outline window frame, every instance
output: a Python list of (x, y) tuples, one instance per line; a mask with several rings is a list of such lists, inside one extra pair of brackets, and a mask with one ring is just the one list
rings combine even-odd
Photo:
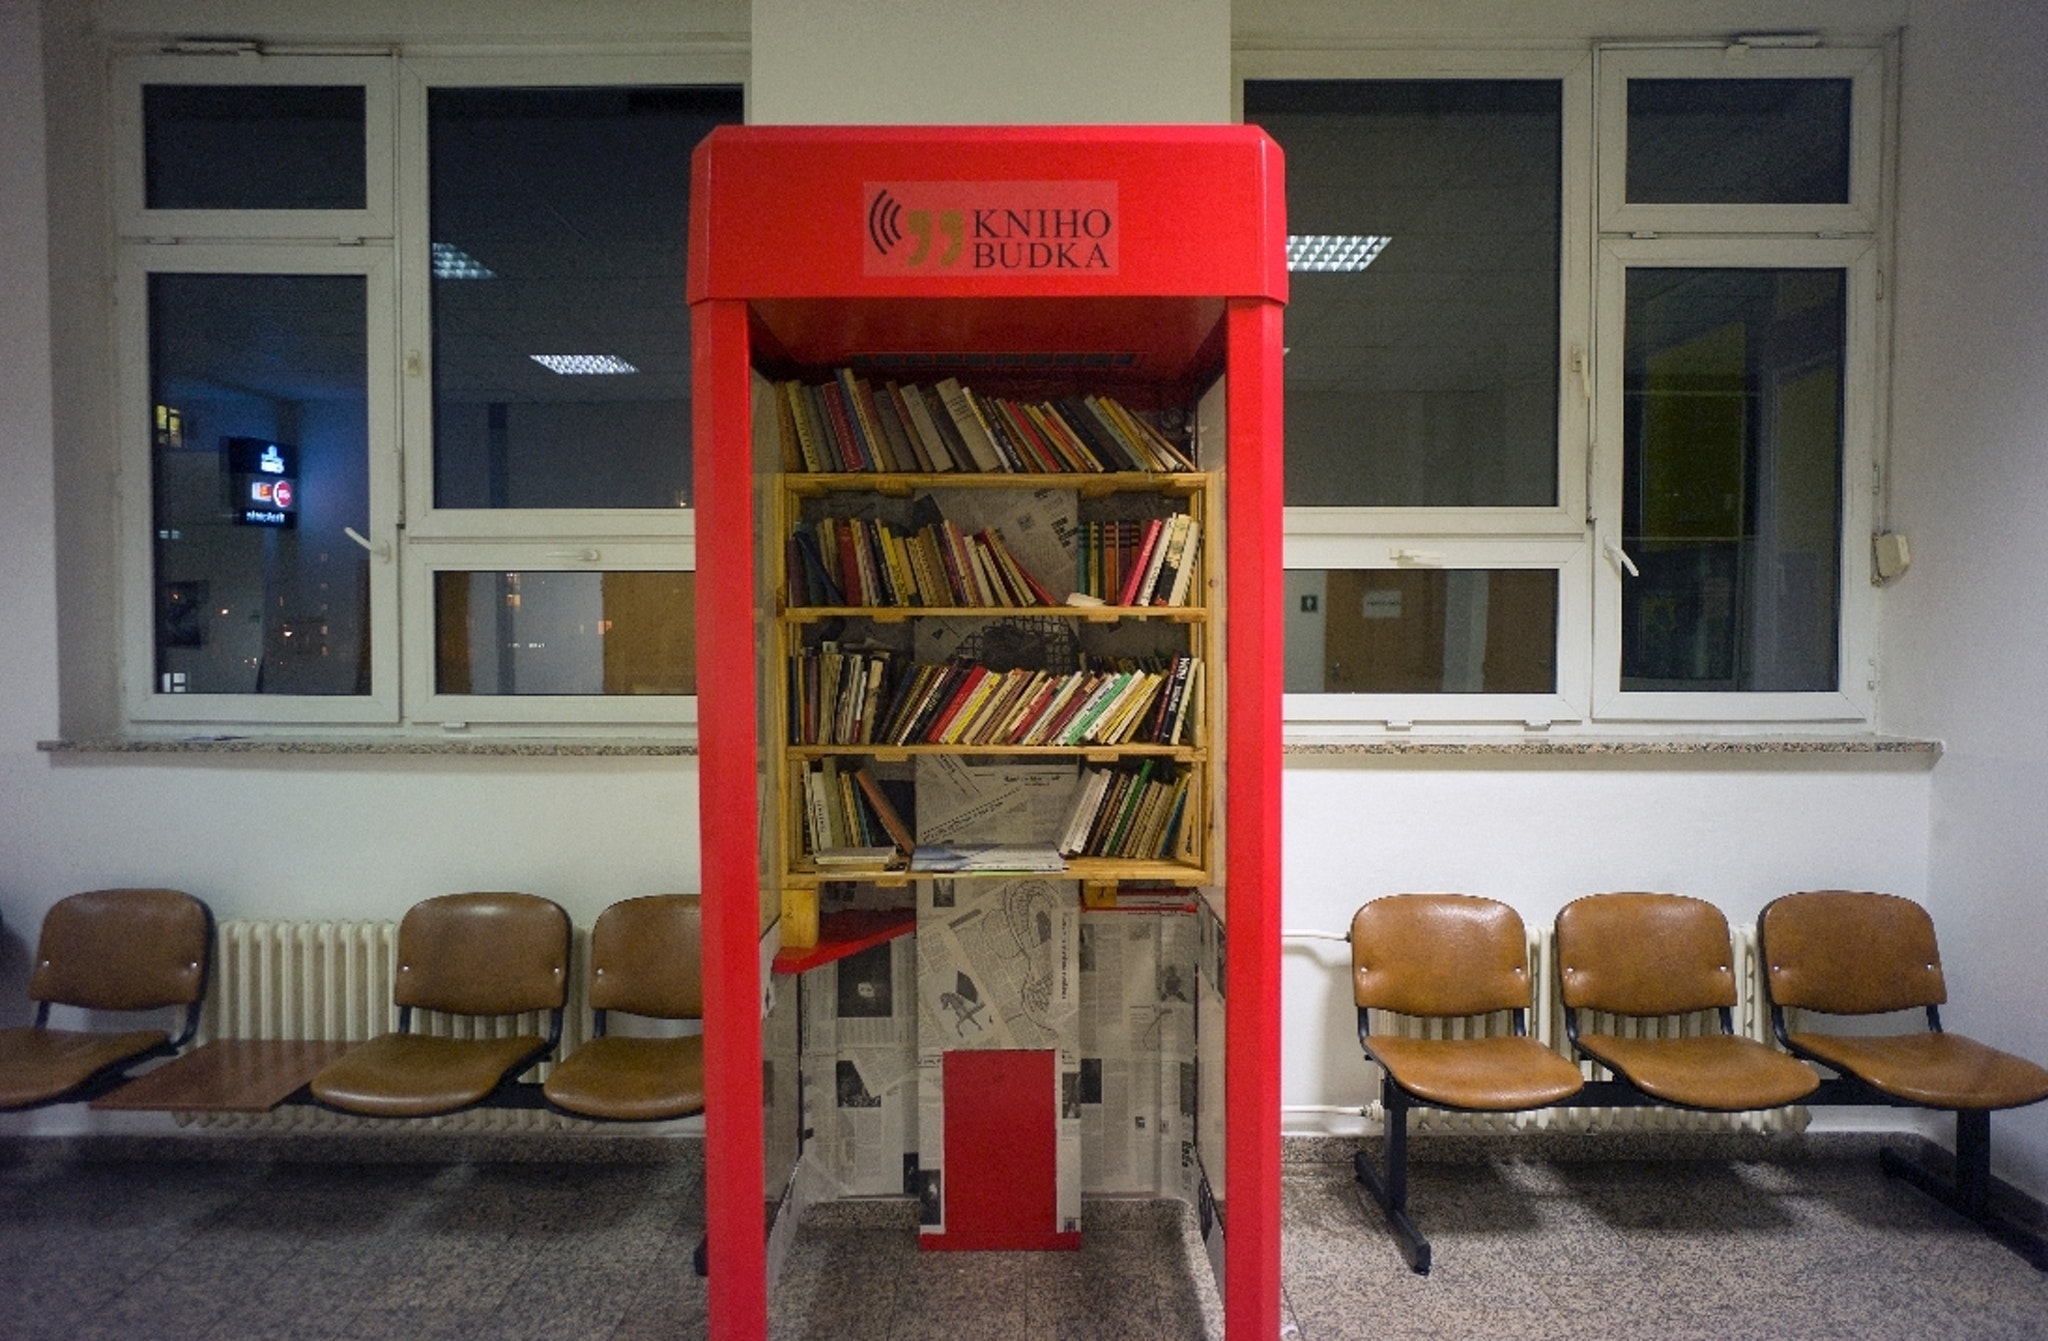
[[(290, 240), (341, 242), (394, 237), (394, 61), (391, 57), (242, 55), (237, 53), (132, 55), (117, 62), (113, 84), (114, 143), (112, 192), (119, 234), (123, 239)], [(144, 87), (152, 84), (262, 86), (267, 85), (362, 86), (365, 99), (365, 205), (362, 210), (264, 209), (149, 209), (145, 203), (145, 160)]]
[[(1597, 124), (1599, 163), (1616, 165), (1613, 171), (1601, 173), (1598, 186), (1601, 233), (1705, 233), (1868, 234), (1878, 230), (1883, 152), (1883, 52), (1869, 47), (1760, 48), (1737, 42), (1726, 47), (1607, 49), (1598, 53)], [(1691, 80), (1745, 79), (1847, 79), (1851, 86), (1848, 202), (1835, 204), (1631, 204), (1626, 199), (1628, 81), (1633, 78)]]
[(1584, 655), (1573, 650), (1591, 640), (1587, 508), (1591, 430), (1591, 259), (1593, 252), (1593, 59), (1590, 47), (1564, 50), (1387, 52), (1240, 52), (1234, 65), (1236, 111), (1241, 121), (1246, 81), (1331, 79), (1336, 80), (1555, 81), (1560, 87), (1559, 345), (1557, 374), (1556, 503), (1544, 506), (1285, 507), (1284, 567), (1291, 569), (1436, 567), (1553, 569), (1558, 573), (1557, 686), (1550, 694), (1284, 694), (1283, 719), (1288, 725), (1324, 738), (1433, 726), (1491, 726), (1534, 729), (1585, 720), (1591, 701)]
[(432, 291), (430, 249), (429, 93), (435, 88), (738, 87), (746, 99), (745, 63), (733, 56), (706, 54), (687, 58), (643, 56), (585, 56), (570, 60), (533, 57), (426, 57), (405, 62), (399, 85), (399, 120), (408, 129), (399, 162), (398, 215), (406, 271), (426, 277), (404, 289), (400, 337), (407, 369), (404, 421), (406, 442), (422, 444), (406, 483), (408, 535), (413, 540), (497, 540), (515, 543), (530, 538), (607, 540), (666, 538), (694, 546), (696, 508), (542, 509), (441, 508), (435, 505)]
[[(1312, 739), (1375, 737), (1427, 727), (1500, 733), (1550, 728), (1651, 736), (1670, 726), (1728, 734), (1798, 725), (1825, 732), (1870, 729), (1874, 719), (1877, 604), (1866, 538), (1875, 523), (1887, 368), (1880, 287), (1889, 231), (1886, 174), (1892, 148), (1885, 49), (1872, 43), (1835, 46), (1797, 44), (1590, 44), (1538, 51), (1432, 50), (1240, 51), (1234, 65), (1239, 120), (1247, 79), (1564, 79), (1563, 232), (1560, 281), (1559, 508), (1286, 508), (1284, 551), (1288, 569), (1400, 567), (1404, 563), (1457, 568), (1555, 566), (1559, 573), (1558, 692), (1555, 696), (1287, 694), (1283, 714), (1289, 733)], [(1621, 565), (1607, 550), (1619, 537), (1622, 474), (1621, 331), (1628, 265), (1717, 265), (1841, 269), (1846, 278), (1838, 690), (1830, 694), (1621, 691)], [(1626, 201), (1627, 79), (1632, 78), (1847, 78), (1850, 82), (1850, 200), (1840, 205), (1629, 205)]]
[[(121, 468), (121, 533), (136, 550), (123, 567), (122, 605), (123, 688), (127, 719), (138, 724), (230, 724), (256, 726), (311, 724), (394, 724), (400, 716), (398, 537), (399, 472), (394, 263), (389, 248), (304, 242), (269, 244), (130, 244), (121, 253), (116, 278), (117, 346), (121, 352), (117, 401)], [(365, 277), (369, 541), (371, 693), (363, 695), (169, 694), (156, 692), (153, 612), (155, 608), (154, 504), (148, 279), (166, 273), (242, 275), (268, 274), (357, 275)]]
[[(119, 471), (122, 694), (125, 723), (145, 735), (200, 725), (287, 736), (305, 728), (375, 727), (412, 735), (462, 724), (588, 734), (607, 728), (630, 728), (635, 735), (693, 737), (697, 718), (695, 695), (445, 696), (434, 692), (434, 574), (439, 571), (561, 568), (695, 570), (695, 509), (437, 509), (433, 506), (432, 287), (430, 261), (427, 96), (432, 87), (717, 87), (737, 90), (744, 111), (749, 93), (748, 56), (732, 49), (644, 47), (631, 53), (561, 52), (542, 55), (444, 50), (418, 55), (151, 52), (117, 56), (110, 77), (110, 141)], [(371, 693), (363, 696), (162, 694), (155, 692), (153, 472), (149, 424), (148, 274), (161, 272), (364, 274), (369, 332)], [(143, 89), (150, 85), (360, 85), (365, 109), (365, 208), (361, 210), (152, 210), (144, 207), (145, 135)], [(569, 565), (548, 556), (567, 550), (580, 557)]]
[(694, 730), (697, 720), (697, 695), (506, 695), (441, 693), (436, 686), (436, 575), (445, 571), (609, 572), (614, 571), (695, 571), (695, 545), (672, 540), (603, 540), (587, 545), (542, 536), (519, 542), (499, 540), (443, 540), (421, 548), (404, 570), (404, 654), (409, 722), (453, 732), (473, 725), (529, 724), (555, 726), (630, 725), (649, 730), (664, 727)]
[[(1687, 722), (1832, 723), (1869, 721), (1874, 711), (1876, 601), (1867, 538), (1874, 528), (1877, 469), (1875, 413), (1878, 395), (1877, 246), (1872, 238), (1749, 238), (1607, 238), (1601, 243), (1599, 350), (1597, 373), (1600, 442), (1614, 444), (1601, 458), (1596, 476), (1594, 602), (1594, 717), (1619, 723)], [(1842, 452), (1836, 690), (1804, 693), (1727, 691), (1626, 691), (1621, 688), (1622, 583), (1628, 579), (1620, 559), (1624, 471), (1623, 329), (1627, 272), (1633, 268), (1839, 269), (1845, 278)]]

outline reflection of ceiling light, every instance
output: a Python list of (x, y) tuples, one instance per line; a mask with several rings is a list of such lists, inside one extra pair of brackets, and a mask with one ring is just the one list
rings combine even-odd
[(555, 373), (565, 375), (613, 375), (638, 373), (638, 368), (626, 361), (611, 354), (533, 354), (529, 357)]
[(1288, 269), (1292, 271), (1333, 272), (1352, 272), (1365, 270), (1391, 241), (1391, 237), (1366, 235), (1289, 235), (1287, 245)]
[(487, 279), (496, 277), (495, 272), (453, 243), (435, 242), (430, 244), (433, 278), (438, 279)]

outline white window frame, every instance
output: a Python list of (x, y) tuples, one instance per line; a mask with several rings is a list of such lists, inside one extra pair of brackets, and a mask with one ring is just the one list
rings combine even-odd
[[(115, 125), (113, 194), (119, 233), (125, 238), (161, 239), (342, 240), (389, 239), (393, 234), (394, 61), (390, 58), (333, 56), (271, 56), (252, 52), (217, 55), (156, 55), (128, 57), (116, 65), (112, 103)], [(264, 86), (268, 85), (361, 86), (365, 97), (365, 207), (360, 210), (152, 210), (145, 206), (143, 88), (151, 84)]]
[[(1687, 722), (1832, 723), (1868, 721), (1874, 710), (1875, 590), (1871, 581), (1869, 543), (1875, 517), (1877, 372), (1877, 250), (1873, 240), (1800, 238), (1616, 239), (1602, 242), (1600, 276), (1599, 438), (1614, 448), (1600, 455), (1596, 477), (1594, 645), (1596, 718), (1620, 722)], [(1794, 693), (1727, 691), (1622, 691), (1621, 682), (1622, 582), (1629, 580), (1618, 554), (1622, 542), (1623, 340), (1627, 272), (1634, 268), (1839, 269), (1845, 277), (1842, 452), (1837, 662), (1838, 688), (1832, 692)]]
[[(434, 88), (575, 88), (613, 86), (672, 87), (739, 86), (745, 98), (745, 61), (735, 56), (710, 54), (690, 57), (618, 56), (487, 58), (423, 58), (405, 62), (399, 85), (400, 123), (407, 128), (399, 164), (399, 216), (404, 262), (408, 273), (431, 276), (429, 224), (428, 94)], [(595, 509), (438, 508), (434, 503), (433, 430), (433, 341), (431, 280), (405, 286), (400, 327), (406, 370), (404, 417), (406, 442), (422, 446), (407, 482), (407, 525), (412, 538), (491, 540), (665, 538), (694, 545), (695, 508)]]
[(1234, 66), (1239, 119), (1245, 80), (1555, 81), (1560, 87), (1559, 340), (1556, 503), (1538, 507), (1286, 507), (1284, 565), (1288, 569), (1359, 569), (1415, 567), (1553, 569), (1558, 573), (1557, 683), (1549, 694), (1284, 694), (1283, 716), (1290, 729), (1325, 738), (1432, 727), (1498, 726), (1538, 729), (1585, 720), (1591, 706), (1585, 650), (1591, 639), (1587, 499), (1591, 412), (1591, 259), (1593, 251), (1593, 60), (1589, 49), (1578, 50), (1383, 52), (1239, 52)]
[[(1604, 233), (1743, 233), (1747, 232), (1868, 234), (1878, 229), (1882, 158), (1883, 54), (1872, 48), (1757, 48), (1739, 42), (1722, 49), (1604, 49), (1598, 56), (1598, 128), (1600, 229)], [(1851, 83), (1849, 200), (1838, 204), (1630, 204), (1626, 198), (1628, 83), (1631, 78), (1703, 80), (1726, 79), (1847, 79)]]
[(696, 695), (504, 695), (439, 693), (435, 685), (437, 643), (435, 576), (444, 571), (602, 572), (617, 571), (695, 571), (695, 544), (668, 539), (653, 541), (603, 540), (587, 544), (539, 538), (519, 542), (450, 540), (414, 544), (404, 568), (405, 668), (410, 721), (452, 731), (475, 725), (526, 724), (556, 726), (627, 724), (650, 731), (660, 728), (694, 729), (697, 721)]
[[(123, 687), (127, 716), (138, 724), (393, 724), (399, 717), (397, 544), (398, 460), (394, 267), (389, 248), (310, 243), (132, 245), (123, 249), (116, 280), (120, 369), (119, 414), (122, 535), (134, 550), (123, 566)], [(366, 305), (369, 532), (369, 618), (371, 693), (363, 695), (169, 694), (156, 692), (154, 638), (155, 580), (148, 277), (167, 273), (240, 275), (283, 274), (364, 276)]]
[[(536, 696), (442, 695), (434, 692), (433, 576), (442, 569), (692, 570), (695, 566), (695, 509), (437, 509), (433, 506), (430, 258), (427, 90), (436, 87), (734, 87), (748, 97), (748, 57), (740, 51), (643, 46), (632, 53), (464, 54), (447, 49), (418, 57), (264, 53), (133, 53), (117, 59), (111, 74), (112, 208), (119, 247), (115, 284), (121, 444), (123, 698), (127, 721), (143, 732), (217, 725), (274, 733), (329, 726), (563, 728), (574, 734), (628, 726), (638, 735), (691, 737), (697, 720), (695, 695)], [(153, 507), (150, 448), (149, 413), (148, 274), (185, 271), (224, 274), (359, 273), (368, 287), (372, 693), (364, 696), (159, 694), (155, 685)], [(143, 89), (150, 84), (347, 85), (364, 88), (366, 183), (363, 210), (152, 210), (144, 207)]]

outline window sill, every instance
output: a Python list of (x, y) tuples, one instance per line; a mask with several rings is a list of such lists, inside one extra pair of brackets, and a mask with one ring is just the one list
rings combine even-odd
[(221, 735), (159, 738), (123, 737), (39, 741), (36, 749), (53, 755), (290, 755), (542, 757), (669, 757), (697, 755), (696, 743), (677, 740), (480, 739), (468, 740), (421, 738), (293, 738)]
[(1918, 760), (1931, 766), (1943, 753), (1940, 741), (1870, 735), (1730, 735), (1650, 738), (1596, 737), (1521, 738), (1438, 736), (1317, 739), (1311, 733), (1287, 734), (1282, 752), (1290, 758), (1329, 756), (1423, 756), (1541, 758), (1570, 757), (1685, 756), (1689, 757), (1884, 756)]

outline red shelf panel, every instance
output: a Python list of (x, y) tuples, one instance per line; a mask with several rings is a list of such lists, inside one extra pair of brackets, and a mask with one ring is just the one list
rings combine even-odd
[(773, 971), (780, 974), (795, 974), (819, 967), (914, 931), (916, 920), (915, 909), (905, 908), (880, 911), (849, 911), (827, 914), (821, 918), (819, 940), (814, 946), (780, 951), (773, 960)]

